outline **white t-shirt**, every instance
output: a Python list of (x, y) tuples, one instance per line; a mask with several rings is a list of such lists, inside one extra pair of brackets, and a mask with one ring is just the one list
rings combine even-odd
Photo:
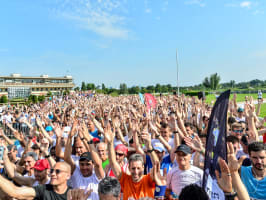
[(167, 175), (167, 188), (171, 189), (175, 194), (179, 195), (182, 189), (186, 186), (192, 184), (196, 184), (200, 186), (201, 186), (203, 178), (203, 170), (200, 169), (194, 166), (191, 166), (189, 170), (180, 170), (179, 167), (176, 167), (171, 170)]
[[(35, 181), (32, 186), (33, 187), (40, 185), (39, 181)], [(45, 184), (49, 184), (50, 182), (50, 177), (46, 182)]]
[(85, 177), (81, 174), (80, 169), (78, 165), (77, 164), (74, 172), (72, 176), (71, 175), (71, 180), (73, 188), (87, 189), (88, 190), (92, 189), (92, 193), (91, 194), (88, 198), (87, 200), (99, 200), (98, 191), (98, 185), (100, 181), (97, 177), (94, 171), (93, 172), (91, 176), (87, 177)]

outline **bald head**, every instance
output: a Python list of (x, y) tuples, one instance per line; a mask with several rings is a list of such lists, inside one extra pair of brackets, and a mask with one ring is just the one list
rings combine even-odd
[(54, 166), (53, 168), (58, 168), (63, 170), (67, 172), (68, 173), (72, 172), (71, 171), (71, 166), (67, 163), (63, 161), (59, 162), (57, 162)]

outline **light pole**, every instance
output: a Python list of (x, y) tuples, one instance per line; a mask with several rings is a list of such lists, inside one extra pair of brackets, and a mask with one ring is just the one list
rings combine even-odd
[(177, 90), (178, 97), (179, 95), (179, 72), (178, 69), (179, 71), (178, 66), (177, 51), (177, 48), (176, 51), (176, 58), (177, 72), (177, 88), (178, 92)]

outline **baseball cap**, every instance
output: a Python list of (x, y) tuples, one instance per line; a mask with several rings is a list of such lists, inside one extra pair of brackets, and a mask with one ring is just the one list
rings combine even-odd
[(241, 107), (239, 107), (237, 111), (238, 112), (243, 112), (245, 110)]
[(48, 126), (44, 129), (48, 132), (49, 132), (53, 130), (52, 126)]
[(153, 149), (158, 151), (161, 152), (165, 151), (164, 145), (162, 143), (158, 142), (154, 142), (153, 145)]
[(85, 161), (83, 160), (91, 161), (92, 160), (91, 153), (90, 152), (87, 152), (83, 153), (80, 157), (79, 161)]
[(190, 147), (184, 144), (180, 144), (182, 145), (178, 146), (175, 152), (175, 153), (180, 151), (185, 153), (186, 154), (191, 154), (192, 152)]
[(39, 171), (42, 171), (46, 169), (50, 169), (50, 165), (48, 161), (49, 160), (43, 159), (39, 160), (37, 160), (33, 168)]
[(100, 142), (100, 139), (96, 137), (94, 138), (93, 139), (93, 143), (96, 143)]
[(123, 144), (119, 144), (115, 147), (115, 151), (120, 150), (118, 151), (122, 151), (126, 156), (128, 152), (128, 148)]

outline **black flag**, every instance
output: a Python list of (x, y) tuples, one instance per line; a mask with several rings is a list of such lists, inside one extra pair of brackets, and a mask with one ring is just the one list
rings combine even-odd
[(230, 89), (220, 95), (216, 101), (211, 114), (209, 121), (207, 133), (206, 147), (205, 158), (204, 168), (203, 187), (206, 191), (211, 199), (220, 199), (218, 200), (224, 199), (223, 191), (219, 187), (217, 183), (215, 173), (215, 169), (219, 169), (218, 156), (227, 161), (227, 148), (226, 144), (227, 128), (227, 114), (229, 98), (230, 94)]

